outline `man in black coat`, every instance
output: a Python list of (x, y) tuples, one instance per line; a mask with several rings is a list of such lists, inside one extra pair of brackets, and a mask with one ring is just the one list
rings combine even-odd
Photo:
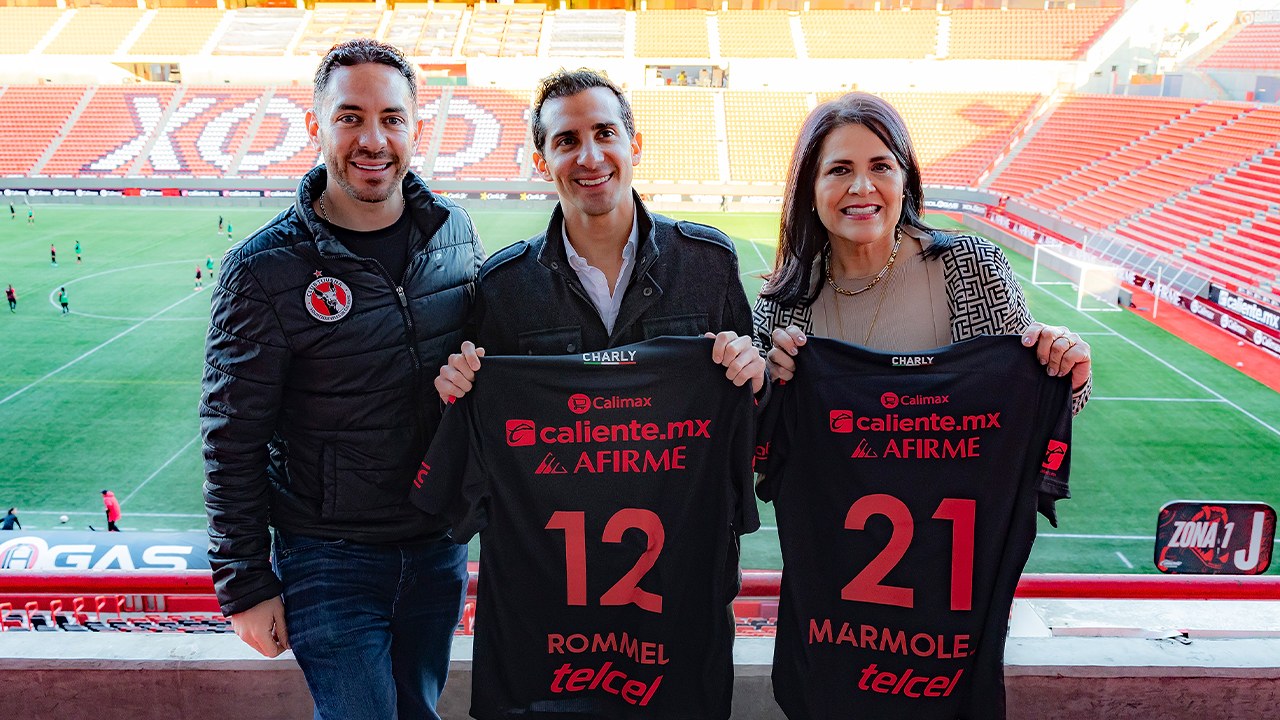
[(643, 139), (635, 130), (631, 109), (622, 91), (603, 75), (587, 70), (555, 73), (542, 81), (532, 113), (535, 167), (543, 178), (555, 184), (560, 200), (546, 232), (497, 252), (482, 268), (472, 336), (441, 370), (434, 384), (441, 398), (460, 397), (469, 391), (484, 354), (567, 354), (597, 351), (665, 335), (714, 335), (713, 360), (726, 366), (726, 376), (739, 386), (749, 381), (756, 393), (764, 388), (765, 365), (751, 342), (751, 320), (732, 241), (716, 228), (649, 213), (631, 186), (634, 166), (641, 161)]
[(406, 502), (417, 468), (440, 420), (431, 382), (435, 369), (462, 340), (484, 254), (465, 211), (431, 192), (408, 168), (424, 124), (417, 116), (416, 71), (395, 48), (361, 38), (333, 48), (318, 67), (308, 128), (326, 163), (302, 179), (295, 204), (227, 254), (214, 295), (200, 410), (204, 447), (211, 561), (218, 600), (240, 638), (270, 658), (291, 647), (304, 673), (320, 718), (438, 718), (434, 707), (447, 675), (450, 645), (467, 586), (466, 548), (448, 542), (446, 523), (422, 513)]

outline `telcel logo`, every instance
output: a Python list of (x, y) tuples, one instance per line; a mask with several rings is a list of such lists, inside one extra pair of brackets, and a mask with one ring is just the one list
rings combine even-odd
[(532, 445), (536, 442), (535, 425), (531, 420), (513, 419), (506, 422), (506, 438), (509, 446), (525, 446)]

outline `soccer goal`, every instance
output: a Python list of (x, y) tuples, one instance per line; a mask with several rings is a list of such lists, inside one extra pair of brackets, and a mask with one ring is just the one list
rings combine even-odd
[[(1118, 305), (1120, 282), (1116, 266), (1099, 260), (1077, 248), (1063, 244), (1053, 245), (1039, 243), (1034, 246), (1031, 282), (1036, 285), (1070, 285), (1076, 290), (1076, 310), (1083, 312), (1118, 312), (1122, 310)], [(1064, 280), (1040, 279), (1044, 274), (1041, 266), (1065, 278)], [(1087, 308), (1084, 301), (1086, 294), (1101, 303), (1098, 307), (1091, 303)]]

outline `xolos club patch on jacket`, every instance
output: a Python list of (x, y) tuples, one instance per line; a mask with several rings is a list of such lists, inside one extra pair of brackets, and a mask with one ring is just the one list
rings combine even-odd
[(349, 286), (334, 277), (323, 276), (317, 271), (317, 278), (308, 287), (304, 295), (304, 302), (310, 315), (321, 322), (336, 322), (345, 317), (351, 309), (353, 299)]

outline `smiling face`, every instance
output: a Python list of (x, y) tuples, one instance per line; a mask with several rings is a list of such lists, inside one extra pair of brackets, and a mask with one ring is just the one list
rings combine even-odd
[(863, 245), (891, 242), (901, 214), (905, 173), (891, 151), (877, 135), (864, 125), (850, 124), (834, 129), (824, 141), (818, 162), (814, 206), (831, 242), (843, 241)]
[(330, 179), (354, 199), (368, 203), (383, 203), (395, 193), (407, 173), (421, 133), (423, 122), (416, 119), (416, 108), (406, 79), (396, 68), (376, 63), (335, 67), (318, 106), (307, 113), (306, 120), (312, 141), (321, 151)]
[(578, 212), (588, 216), (608, 215), (630, 201), (634, 166), (640, 163), (642, 139), (638, 132), (634, 138), (628, 137), (619, 101), (610, 88), (594, 87), (572, 95), (548, 100), (542, 105), (540, 118), (547, 131), (544, 146), (533, 154), (534, 165), (543, 178), (554, 183), (566, 213)]

